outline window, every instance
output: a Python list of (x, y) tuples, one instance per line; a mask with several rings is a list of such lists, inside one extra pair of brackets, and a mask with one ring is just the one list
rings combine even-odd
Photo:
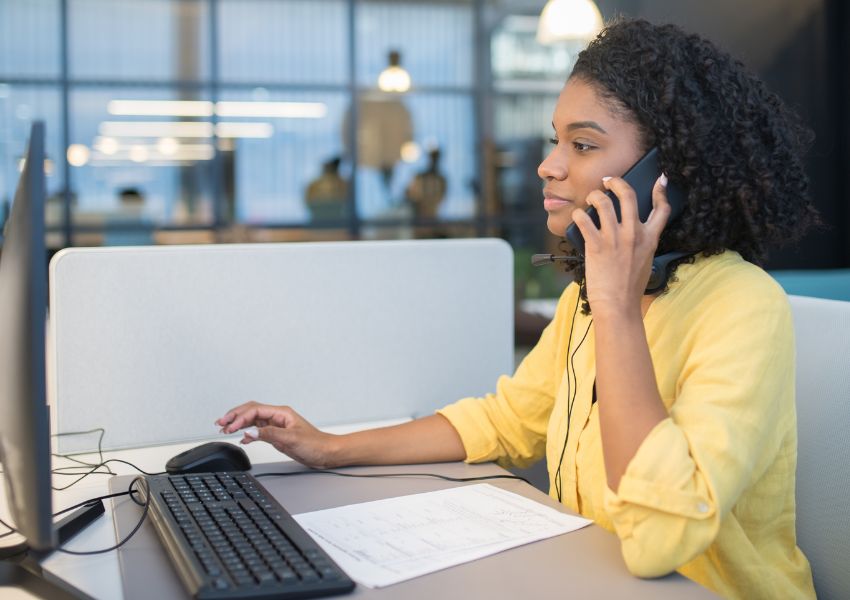
[[(479, 233), (481, 178), (478, 107), (481, 79), (476, 77), (476, 15), (483, 5), (470, 1), (399, 2), (354, 0), (9, 0), (0, 5), (0, 195), (10, 197), (16, 177), (15, 157), (22, 153), (30, 119), (43, 118), (47, 123), (53, 169), (49, 178), (49, 227), (80, 244), (110, 243), (110, 230), (142, 229), (147, 242), (170, 242), (169, 230), (207, 230), (213, 236), (192, 242), (227, 238), (216, 233), (234, 226), (291, 232), (261, 239), (308, 239), (312, 237), (369, 237), (377, 227), (381, 237)], [(413, 83), (408, 93), (386, 93), (377, 88), (378, 77), (388, 65), (390, 52), (397, 52)], [(64, 223), (65, 202), (71, 202), (71, 223)], [(59, 248), (68, 241), (54, 236), (51, 243)], [(435, 229), (437, 221), (456, 229)]]
[(202, 0), (68, 0), (69, 76), (72, 80), (200, 81), (210, 78), (210, 64), (209, 3)]
[(348, 19), (348, 2), (337, 0), (221, 0), (218, 5), (218, 31), (221, 80), (226, 83), (273, 84), (322, 84), (347, 87), (349, 79), (348, 59), (350, 43)]
[(48, 196), (53, 196), (48, 203), (48, 224), (61, 228), (62, 203), (62, 192), (64, 185), (64, 156), (61, 132), (57, 124), (61, 123), (61, 96), (57, 86), (0, 83), (0, 222), (4, 222), (16, 190), (22, 160), (26, 152), (26, 142), (29, 136), (30, 124), (33, 120), (42, 120), (55, 126), (46, 128), (46, 180)]
[[(209, 117), (155, 116), (137, 115), (130, 105), (125, 110), (120, 103), (160, 103), (178, 101), (210, 105), (208, 90), (192, 90), (179, 96), (180, 90), (172, 87), (73, 86), (70, 96), (70, 143), (88, 148), (88, 160), (71, 169), (72, 190), (76, 199), (73, 208), (76, 223), (90, 226), (109, 225), (117, 220), (109, 217), (129, 217), (131, 213), (158, 226), (177, 225), (212, 225), (214, 221), (213, 199), (214, 167), (213, 125)], [(122, 201), (128, 190), (134, 190), (138, 196), (129, 208)]]
[(61, 29), (59, 0), (4, 0), (0, 5), (0, 79), (9, 78), (59, 78), (61, 71), (61, 56), (60, 51)]

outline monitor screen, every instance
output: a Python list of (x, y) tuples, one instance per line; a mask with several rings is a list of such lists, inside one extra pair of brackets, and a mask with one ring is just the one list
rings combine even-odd
[(49, 425), (45, 375), (45, 338), (47, 303), (47, 273), (44, 222), (45, 182), (44, 166), (45, 154), (44, 123), (36, 122), (32, 125), (29, 144), (11, 211), (5, 227), (0, 258), (0, 462), (2, 466), (7, 504), (11, 512), (12, 525), (25, 537), (30, 548), (38, 550), (50, 548), (55, 542), (51, 511), (51, 492)]

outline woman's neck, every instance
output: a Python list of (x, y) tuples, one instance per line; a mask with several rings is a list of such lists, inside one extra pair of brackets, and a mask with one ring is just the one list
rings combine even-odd
[(657, 294), (652, 295), (644, 295), (641, 300), (641, 313), (643, 318), (645, 318), (651, 304), (657, 296)]

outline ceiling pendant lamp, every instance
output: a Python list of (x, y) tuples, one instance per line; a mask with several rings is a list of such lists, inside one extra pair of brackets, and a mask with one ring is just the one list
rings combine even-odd
[(544, 7), (538, 22), (537, 41), (542, 44), (546, 45), (564, 41), (586, 41), (592, 39), (603, 27), (602, 15), (593, 0), (549, 0)]
[(381, 91), (388, 92), (395, 92), (399, 93), (408, 91), (411, 84), (411, 80), (407, 71), (400, 66), (400, 53), (395, 50), (391, 50), (388, 57), (389, 66), (382, 71), (378, 79), (378, 86)]

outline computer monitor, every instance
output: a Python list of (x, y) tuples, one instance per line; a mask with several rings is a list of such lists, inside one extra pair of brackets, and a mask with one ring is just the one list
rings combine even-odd
[(12, 524), (25, 538), (30, 550), (47, 550), (56, 544), (51, 505), (50, 443), (48, 407), (46, 399), (45, 360), (45, 340), (47, 301), (47, 274), (44, 221), (45, 189), (45, 126), (41, 121), (32, 124), (27, 153), (9, 217), (5, 227), (0, 255), (0, 461), (2, 465), (6, 498), (11, 514)]

